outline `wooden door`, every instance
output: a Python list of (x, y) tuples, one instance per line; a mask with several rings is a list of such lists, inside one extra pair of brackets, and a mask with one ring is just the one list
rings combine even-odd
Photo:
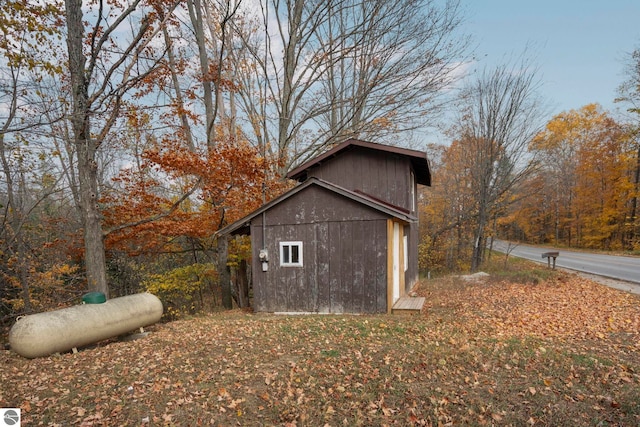
[(404, 230), (404, 226), (400, 223), (392, 220), (388, 220), (388, 225), (387, 230), (388, 234), (387, 263), (387, 311), (391, 312), (393, 305), (398, 299), (404, 295), (404, 263), (405, 255)]

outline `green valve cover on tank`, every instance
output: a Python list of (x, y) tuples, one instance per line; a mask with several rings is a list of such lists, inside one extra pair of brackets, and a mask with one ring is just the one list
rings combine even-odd
[(83, 303), (88, 304), (101, 304), (106, 302), (106, 297), (104, 293), (100, 292), (90, 292), (84, 295), (83, 295), (82, 299)]

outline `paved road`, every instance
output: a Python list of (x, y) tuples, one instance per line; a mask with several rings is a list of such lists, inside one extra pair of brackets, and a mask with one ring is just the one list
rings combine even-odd
[(508, 242), (502, 241), (494, 241), (494, 250), (501, 252), (505, 252), (509, 249), (511, 255), (540, 262), (548, 262), (541, 257), (542, 253), (552, 251), (558, 251), (559, 255), (556, 261), (556, 266), (582, 272), (630, 282), (640, 285), (640, 257), (634, 257), (618, 256), (580, 252), (573, 252), (565, 250), (560, 250), (549, 247), (538, 247), (521, 244), (512, 244), (510, 248)]

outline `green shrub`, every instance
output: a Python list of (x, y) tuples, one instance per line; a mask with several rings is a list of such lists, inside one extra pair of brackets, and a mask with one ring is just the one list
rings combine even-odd
[(170, 270), (164, 273), (151, 275), (143, 284), (145, 290), (157, 296), (162, 301), (165, 308), (165, 316), (172, 319), (178, 318), (204, 310), (208, 303), (212, 306), (218, 305), (219, 299), (219, 288), (217, 272), (213, 264), (203, 264), (198, 263)]

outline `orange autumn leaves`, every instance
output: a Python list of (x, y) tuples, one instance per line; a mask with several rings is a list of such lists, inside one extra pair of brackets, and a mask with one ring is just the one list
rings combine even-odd
[[(492, 335), (504, 337), (519, 336), (532, 336), (541, 338), (580, 339), (605, 339), (611, 335), (632, 333), (637, 334), (640, 330), (640, 309), (637, 296), (606, 287), (576, 275), (563, 275), (555, 279), (534, 285), (514, 283), (480, 284), (467, 287), (460, 293), (465, 295), (461, 309), (461, 315), (465, 322), (471, 321), (490, 329)], [(640, 341), (632, 340), (636, 346), (640, 350)], [(454, 301), (457, 295), (449, 295)]]
[[(530, 170), (512, 188), (496, 197), (486, 229), (487, 235), (498, 236), (503, 239), (536, 244), (546, 244), (609, 250), (638, 250), (640, 246), (640, 222), (638, 214), (639, 182), (640, 170), (638, 141), (633, 139), (628, 126), (615, 120), (595, 103), (578, 109), (558, 114), (529, 142), (527, 159)], [(421, 222), (421, 268), (427, 271), (463, 270), (469, 267), (470, 252), (475, 242), (474, 231), (478, 226), (478, 196), (489, 183), (480, 181), (475, 171), (483, 156), (482, 150), (476, 150), (471, 140), (453, 142), (450, 146), (429, 146), (429, 156), (432, 164), (433, 186), (423, 193), (420, 210)], [(483, 150), (497, 149), (487, 143)]]
[(107, 229), (116, 230), (108, 234), (107, 242), (110, 247), (125, 250), (134, 255), (147, 252), (179, 250), (179, 238), (206, 239), (223, 226), (238, 219), (263, 203), (263, 184), (268, 198), (280, 191), (284, 184), (269, 173), (270, 166), (254, 147), (243, 141), (226, 140), (218, 143), (212, 148), (202, 152), (171, 141), (154, 146), (143, 153), (141, 167), (123, 170), (115, 180), (119, 189), (108, 194), (102, 200), (106, 207), (104, 212)]

